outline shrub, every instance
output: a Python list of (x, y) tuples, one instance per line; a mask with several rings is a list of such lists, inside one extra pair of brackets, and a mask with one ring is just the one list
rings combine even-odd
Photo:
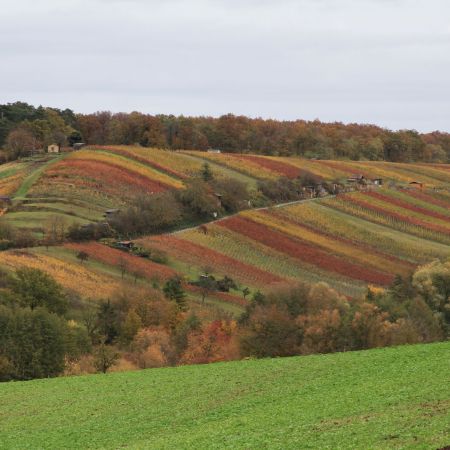
[(17, 270), (11, 281), (11, 285), (12, 291), (16, 294), (19, 301), (22, 305), (30, 307), (32, 310), (38, 307), (44, 307), (50, 311), (59, 314), (64, 314), (68, 306), (66, 297), (62, 287), (48, 274), (38, 269), (25, 267)]
[(51, 377), (59, 375), (64, 370), (64, 360), (66, 353), (66, 335), (67, 329), (65, 321), (54, 314), (50, 313), (43, 308), (39, 308), (32, 310), (21, 308), (10, 309), (0, 306), (0, 377), (4, 380), (12, 379), (25, 380), (36, 378)]

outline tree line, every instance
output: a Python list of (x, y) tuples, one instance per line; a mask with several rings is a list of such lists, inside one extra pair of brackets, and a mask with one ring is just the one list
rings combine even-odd
[[(112, 368), (123, 370), (234, 360), (246, 357), (275, 357), (367, 349), (395, 345), (430, 342), (448, 339), (450, 331), (450, 262), (435, 261), (417, 269), (411, 276), (404, 278), (398, 276), (387, 290), (369, 288), (365, 297), (348, 300), (324, 283), (280, 287), (267, 293), (242, 291), (245, 297), (249, 296), (248, 306), (239, 318), (216, 309), (200, 313), (187, 298), (187, 281), (175, 276), (162, 283), (157, 280), (117, 291), (111, 298), (80, 299), (67, 292), (49, 275), (37, 269), (20, 269), (13, 273), (2, 273), (0, 279), (0, 381), (21, 380), (71, 374), (106, 372)], [(236, 290), (236, 285), (230, 277), (219, 279), (208, 272), (192, 284), (205, 289)]]
[(0, 148), (6, 148), (5, 158), (14, 158), (52, 142), (62, 145), (70, 145), (76, 142), (101, 145), (109, 144), (126, 145), (138, 144), (145, 147), (155, 147), (172, 150), (183, 149), (205, 150), (213, 148), (228, 152), (250, 153), (325, 159), (380, 160), (399, 162), (414, 162), (418, 161), (444, 163), (450, 161), (450, 134), (438, 131), (422, 134), (414, 130), (393, 131), (373, 125), (330, 123), (303, 120), (285, 121), (237, 116), (229, 114), (217, 118), (143, 114), (138, 112), (126, 113), (113, 113), (105, 111), (88, 114), (77, 114), (69, 109), (62, 110), (54, 108), (35, 107), (21, 102), (0, 105)]

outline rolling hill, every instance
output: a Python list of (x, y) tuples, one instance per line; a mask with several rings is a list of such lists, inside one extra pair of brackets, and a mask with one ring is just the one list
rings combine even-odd
[(297, 280), (312, 281), (326, 281), (337, 290), (349, 296), (354, 296), (363, 293), (368, 284), (385, 287), (392, 282), (395, 274), (407, 275), (418, 265), (434, 259), (444, 259), (450, 256), (450, 210), (442, 206), (436, 195), (420, 193), (420, 200), (416, 192), (382, 189), (375, 192), (358, 192), (285, 206), (244, 212), (208, 225), (206, 235), (204, 229), (193, 229), (170, 235), (152, 236), (138, 241), (141, 245), (166, 251), (174, 260), (199, 267), (209, 264), (220, 273), (225, 273), (251, 286), (291, 283)]
[[(395, 274), (408, 275), (416, 266), (434, 259), (444, 259), (450, 256), (450, 170), (448, 165), (404, 164), (377, 162), (326, 161), (198, 152), (178, 152), (136, 147), (94, 147), (52, 157), (46, 155), (1, 166), (2, 195), (12, 196), (13, 204), (1, 219), (15, 227), (32, 229), (38, 236), (51, 216), (63, 217), (66, 222), (88, 223), (102, 220), (106, 208), (122, 208), (135, 195), (183, 188), (183, 182), (199, 173), (206, 160), (217, 177), (229, 177), (245, 182), (251, 190), (262, 180), (311, 174), (326, 181), (344, 182), (349, 177), (362, 173), (367, 178), (382, 178), (385, 186), (248, 211), (210, 223), (205, 227), (189, 229), (174, 233), (137, 239), (140, 246), (164, 251), (169, 257), (168, 264), (158, 264), (97, 243), (69, 244), (48, 249), (10, 250), (1, 254), (0, 265), (7, 268), (26, 266), (39, 267), (50, 272), (61, 283), (84, 297), (96, 283), (106, 295), (124, 283), (162, 282), (177, 273), (189, 280), (199, 276), (207, 268), (216, 276), (230, 276), (238, 283), (238, 289), (227, 293), (216, 292), (208, 296), (206, 303), (236, 314), (246, 303), (241, 291), (246, 286), (252, 291), (304, 281), (311, 282), (325, 281), (340, 292), (350, 297), (362, 295), (369, 285), (384, 287), (391, 283)], [(81, 249), (90, 255), (90, 261), (81, 267), (75, 256)], [(118, 266), (125, 258), (127, 266), (125, 280)], [(199, 293), (191, 286), (190, 298), (199, 302)], [(412, 188), (411, 181), (423, 183), (423, 189)], [(139, 280), (132, 275), (139, 272)]]
[[(204, 152), (179, 152), (123, 146), (95, 146), (80, 151), (53, 156), (46, 155), (2, 165), (0, 172), (0, 195), (14, 198), (15, 207), (6, 217), (13, 225), (39, 231), (42, 223), (50, 215), (60, 215), (70, 222), (86, 223), (101, 219), (106, 209), (122, 207), (138, 194), (149, 194), (175, 188), (181, 189), (184, 181), (198, 174), (207, 160), (215, 176), (232, 178), (243, 182), (254, 189), (259, 180), (275, 179), (281, 176), (292, 178), (307, 174), (326, 181), (343, 181), (357, 173), (370, 178), (383, 178), (385, 182), (405, 186), (414, 181), (424, 183), (427, 188), (448, 189), (450, 185), (450, 169), (445, 164), (405, 164), (378, 162), (354, 162), (309, 160), (296, 158), (282, 158), (233, 154), (216, 154)], [(448, 204), (448, 191), (438, 201)]]
[(391, 181), (397, 183), (409, 183), (413, 181), (419, 181), (431, 187), (448, 186), (450, 182), (449, 164), (411, 164), (371, 161), (362, 162), (358, 161), (336, 161), (304, 159), (293, 157), (276, 157), (253, 155), (213, 153), (189, 151), (185, 153), (237, 171), (257, 179), (275, 179), (281, 176), (292, 178), (307, 174), (316, 176), (324, 180), (341, 180), (356, 174), (361, 174), (368, 178), (382, 178), (386, 181)]
[(136, 372), (62, 378), (0, 384), (0, 447), (11, 449), (40, 448), (54, 449), (67, 448), (271, 448), (275, 449), (314, 448), (442, 448), (450, 443), (449, 421), (450, 417), (449, 376), (450, 346), (449, 342), (324, 355), (248, 361), (147, 370)]

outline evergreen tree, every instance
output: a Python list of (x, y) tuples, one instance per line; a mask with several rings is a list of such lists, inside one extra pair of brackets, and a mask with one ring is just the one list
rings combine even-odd
[(104, 339), (106, 344), (110, 344), (114, 342), (119, 333), (119, 329), (118, 316), (117, 311), (113, 304), (108, 300), (100, 304), (99, 310), (97, 314), (97, 328), (99, 333)]
[(205, 162), (202, 167), (201, 175), (203, 180), (203, 181), (208, 182), (212, 180), (213, 180), (214, 176), (211, 170), (210, 165), (206, 162)]
[(173, 277), (166, 282), (163, 288), (164, 295), (168, 299), (176, 302), (180, 310), (187, 310), (186, 299), (186, 294), (182, 286), (181, 278), (177, 277)]

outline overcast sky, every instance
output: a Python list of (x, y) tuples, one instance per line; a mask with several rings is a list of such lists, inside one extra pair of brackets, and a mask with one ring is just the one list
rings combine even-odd
[(229, 112), (257, 117), (284, 119), (319, 119), (324, 121), (369, 122), (392, 128), (415, 128), (421, 131), (441, 130), (450, 131), (450, 0), (126, 0), (0, 0), (0, 103), (19, 100), (83, 112), (102, 110), (217, 116)]

